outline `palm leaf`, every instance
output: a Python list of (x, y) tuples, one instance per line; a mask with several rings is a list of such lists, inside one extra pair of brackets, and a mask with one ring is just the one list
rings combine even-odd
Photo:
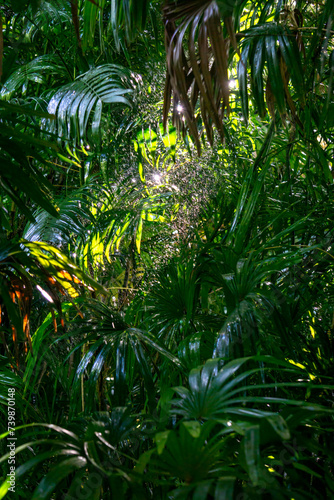
[(139, 76), (120, 66), (112, 64), (106, 64), (91, 70), (77, 77), (75, 81), (60, 88), (54, 95), (50, 101), (48, 107), (48, 112), (56, 115), (56, 120), (52, 122), (46, 122), (47, 129), (51, 132), (66, 140), (79, 141), (85, 137), (89, 124), (91, 124), (91, 134), (96, 137), (99, 133), (103, 104), (118, 105), (122, 110), (126, 107), (131, 107), (133, 103), (134, 91), (139, 82)]
[(86, 186), (72, 193), (69, 197), (59, 199), (58, 204), (58, 217), (54, 217), (44, 210), (40, 209), (34, 213), (35, 222), (28, 223), (25, 228), (23, 234), (24, 239), (28, 241), (46, 241), (54, 245), (62, 245), (69, 243), (73, 240), (74, 234), (78, 245), (79, 240), (87, 238), (85, 221), (94, 225), (95, 220), (90, 210), (92, 203), (97, 202), (96, 195), (94, 197), (93, 190), (94, 186)]
[(110, 20), (117, 49), (120, 50), (121, 46), (120, 41), (120, 32), (123, 28), (127, 40), (132, 41), (137, 33), (144, 30), (149, 11), (152, 1), (150, 0), (138, 0), (134, 2), (130, 0), (111, 0), (111, 18)]
[[(49, 199), (52, 187), (51, 185), (36, 165), (34, 160), (37, 159), (41, 164), (46, 163), (40, 154), (43, 148), (56, 149), (54, 144), (28, 132), (22, 130), (24, 125), (26, 129), (26, 124), (20, 122), (18, 113), (22, 116), (46, 116), (51, 117), (45, 113), (38, 112), (26, 107), (11, 104), (0, 100), (0, 109), (2, 113), (2, 121), (0, 124), (0, 171), (1, 177), (0, 184), (6, 195), (10, 197), (22, 212), (30, 221), (34, 221), (33, 215), (29, 205), (32, 201), (38, 206), (43, 208), (55, 217), (57, 217), (57, 212), (53, 204)], [(39, 132), (39, 128), (34, 125), (33, 130)], [(16, 126), (13, 122), (13, 117), (17, 119)]]
[[(271, 363), (278, 367), (281, 377), (284, 373), (293, 374), (297, 378), (304, 370), (298, 369), (288, 362), (278, 360), (270, 356), (255, 356), (235, 359), (220, 368), (220, 361), (216, 359), (209, 360), (201, 367), (191, 370), (189, 377), (189, 389), (182, 386), (174, 388), (179, 397), (173, 403), (175, 408), (174, 412), (188, 419), (209, 420), (226, 418), (238, 421), (239, 417), (255, 423), (257, 419), (265, 417), (276, 418), (276, 414), (271, 411), (248, 407), (239, 406), (241, 402), (248, 403), (256, 403), (264, 408), (270, 403), (277, 403), (281, 405), (288, 405), (301, 407), (305, 409), (305, 420), (314, 418), (315, 410), (323, 414), (331, 413), (331, 410), (323, 406), (313, 404), (306, 401), (283, 397), (277, 397), (277, 388), (284, 392), (289, 385), (294, 387), (319, 389), (326, 388), (330, 390), (330, 386), (315, 385), (310, 382), (278, 382), (253, 384), (252, 377), (263, 372), (266, 368), (244, 369), (250, 361)], [(290, 437), (287, 428), (283, 426), (281, 432), (273, 420), (270, 425), (275, 425), (275, 430), (282, 433), (286, 437)], [(274, 397), (268, 395), (268, 389), (276, 388)], [(265, 396), (255, 394), (254, 390), (267, 391)]]
[[(199, 153), (200, 145), (196, 121), (196, 106), (199, 98), (200, 112), (210, 144), (213, 140), (212, 131), (212, 124), (216, 127), (222, 139), (224, 138), (223, 118), (225, 109), (229, 110), (228, 51), (228, 42), (224, 38), (221, 27), (221, 17), (225, 18), (225, 26), (234, 46), (235, 38), (230, 18), (235, 2), (224, 3), (220, 2), (195, 0), (189, 1), (183, 0), (179, 2), (167, 1), (163, 9), (165, 20), (165, 38), (167, 57), (167, 68), (168, 72), (165, 89), (164, 112), (164, 127), (166, 127), (172, 94), (174, 99), (173, 120), (178, 128), (184, 130), (183, 117), (187, 123), (191, 135), (195, 141)], [(178, 112), (178, 106), (183, 110)]]
[(45, 84), (47, 78), (51, 75), (58, 78), (57, 79), (65, 77), (67, 72), (58, 55), (47, 55), (40, 56), (28, 63), (21, 66), (12, 73), (6, 81), (3, 86), (0, 93), (1, 98), (8, 100), (20, 87), (23, 94), (27, 93), (27, 88), (30, 82), (41, 84)]
[(83, 15), (83, 29), (82, 44), (82, 48), (84, 52), (89, 48), (93, 47), (94, 43), (94, 37), (95, 33), (96, 25), (98, 21), (99, 17), (103, 15), (103, 9), (105, 5), (105, 0), (95, 0), (93, 1), (85, 1), (84, 3), (82, 15)]
[(304, 101), (304, 82), (300, 51), (296, 39), (286, 25), (278, 25), (274, 23), (265, 23), (250, 28), (244, 32), (244, 39), (241, 44), (242, 48), (241, 59), (238, 65), (238, 75), (240, 86), (240, 93), (244, 118), (248, 119), (247, 72), (248, 68), (247, 60), (251, 70), (251, 77), (250, 81), (252, 92), (259, 114), (263, 117), (265, 112), (264, 99), (264, 83), (265, 73), (267, 73), (267, 105), (270, 112), (274, 116), (274, 101), (280, 113), (285, 113), (286, 103), (295, 117), (295, 105), (288, 88), (288, 82), (291, 78), (295, 94), (302, 105)]

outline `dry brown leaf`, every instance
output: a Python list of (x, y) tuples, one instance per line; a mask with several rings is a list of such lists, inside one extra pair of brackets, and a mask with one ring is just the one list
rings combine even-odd
[(200, 114), (210, 143), (213, 143), (213, 125), (223, 141), (224, 129), (223, 120), (225, 111), (229, 112), (229, 94), (228, 59), (230, 44), (237, 50), (236, 38), (230, 17), (224, 19), (226, 30), (229, 35), (229, 39), (224, 39), (220, 12), (216, 2), (211, 0), (181, 0), (177, 2), (167, 1), (163, 9), (165, 24), (165, 42), (167, 57), (167, 74), (164, 99), (164, 127), (167, 127), (168, 114), (173, 101), (173, 123), (180, 132), (185, 133), (187, 127), (196, 145), (199, 155), (201, 150), (200, 139), (197, 124), (197, 115)]

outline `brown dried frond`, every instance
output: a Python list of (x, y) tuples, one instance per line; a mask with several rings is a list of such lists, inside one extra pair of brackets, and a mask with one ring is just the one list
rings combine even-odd
[(229, 94), (228, 61), (230, 43), (237, 50), (236, 39), (230, 15), (224, 18), (224, 25), (229, 36), (224, 39), (220, 11), (215, 1), (194, 0), (190, 1), (181, 0), (177, 2), (167, 2), (163, 9), (165, 25), (165, 42), (167, 57), (167, 74), (164, 99), (164, 127), (167, 128), (168, 115), (173, 97), (173, 123), (184, 135), (187, 127), (196, 145), (199, 155), (201, 149), (196, 116), (198, 103), (201, 116), (209, 142), (213, 143), (213, 127), (214, 125), (223, 141), (224, 131), (223, 119), (225, 111), (229, 112)]

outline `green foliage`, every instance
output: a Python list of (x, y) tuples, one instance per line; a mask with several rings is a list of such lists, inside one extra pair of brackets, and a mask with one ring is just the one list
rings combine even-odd
[[(40, 153), (43, 148), (55, 148), (54, 144), (25, 132), (25, 124), (19, 121), (16, 125), (13, 122), (13, 114), (17, 117), (17, 113), (31, 115), (38, 115), (38, 113), (31, 110), (3, 102), (0, 102), (0, 106), (3, 118), (0, 127), (1, 134), (0, 136), (1, 184), (4, 195), (9, 197), (26, 217), (30, 220), (34, 220), (33, 216), (29, 207), (29, 203), (31, 200), (54, 216), (57, 216), (57, 212), (50, 200), (48, 195), (52, 189), (51, 185), (32, 160), (33, 158), (42, 163), (44, 161)], [(4, 212), (1, 217), (5, 228), (9, 230), (9, 222)]]
[(66, 140), (79, 140), (85, 137), (91, 113), (94, 113), (91, 119), (91, 133), (93, 137), (97, 135), (101, 125), (102, 108), (103, 104), (130, 106), (132, 102), (125, 96), (133, 93), (133, 88), (138, 81), (134, 75), (124, 68), (114, 65), (108, 64), (93, 69), (77, 77), (75, 81), (62, 87), (54, 94), (49, 103), (48, 108), (48, 113), (56, 115), (55, 122), (51, 121), (47, 129)]
[[(294, 3), (277, 1), (121, 0), (49, 1), (38, 2), (6, 1), (0, 8), (0, 59), (3, 68), (0, 87), (0, 409), (0, 498), (64, 499), (177, 500), (299, 500), (334, 497), (333, 410), (334, 305), (333, 160), (333, 2), (301, 0)], [(15, 492), (10, 488), (9, 460), (16, 465)], [(15, 405), (15, 430), (7, 423)], [(15, 433), (15, 458), (8, 448)]]

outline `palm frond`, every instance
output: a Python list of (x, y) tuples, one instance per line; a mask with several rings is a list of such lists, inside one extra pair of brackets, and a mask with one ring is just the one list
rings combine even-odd
[(28, 241), (45, 241), (58, 246), (62, 246), (66, 243), (70, 243), (75, 235), (77, 245), (81, 239), (86, 240), (85, 226), (89, 223), (94, 224), (95, 220), (90, 210), (92, 203), (97, 202), (96, 194), (93, 195), (91, 186), (85, 186), (65, 198), (61, 198), (57, 203), (58, 211), (57, 217), (53, 216), (43, 209), (39, 209), (34, 215), (35, 221), (27, 224), (23, 233), (23, 238)]
[[(288, 362), (280, 360), (270, 356), (254, 356), (252, 357), (237, 358), (221, 367), (222, 361), (213, 359), (209, 360), (201, 367), (191, 370), (189, 377), (189, 389), (182, 386), (174, 389), (179, 398), (174, 401), (174, 412), (188, 419), (209, 420), (223, 418), (237, 421), (240, 418), (246, 420), (253, 421), (267, 416), (272, 417), (274, 413), (266, 408), (267, 404), (289, 405), (293, 407), (304, 407), (310, 419), (314, 418), (313, 408), (324, 414), (332, 413), (330, 409), (301, 400), (290, 399), (286, 397), (287, 382), (281, 382), (263, 383), (262, 378), (263, 374), (268, 368), (263, 366), (264, 362), (278, 368), (281, 378), (285, 373), (294, 375), (295, 382), (289, 382), (290, 386), (320, 390), (322, 386), (309, 382), (296, 381), (304, 374), (308, 380), (308, 375), (304, 368), (299, 368)], [(250, 369), (248, 366), (250, 362), (260, 363), (262, 366)], [(239, 406), (241, 402), (250, 407), (244, 409)], [(257, 403), (257, 408), (250, 408), (252, 403)], [(287, 433), (286, 437), (289, 438), (289, 432), (286, 427)], [(332, 386), (323, 386), (330, 390)]]
[(53, 96), (48, 105), (48, 112), (57, 116), (54, 122), (49, 121), (45, 123), (48, 131), (66, 140), (79, 141), (85, 137), (90, 123), (91, 123), (91, 134), (96, 137), (99, 133), (103, 106), (108, 104), (122, 110), (133, 105), (134, 93), (140, 81), (140, 77), (123, 67), (112, 64), (105, 64), (89, 71), (77, 77), (75, 81), (60, 88)]
[[(164, 100), (164, 126), (166, 127), (167, 119), (173, 93), (173, 120), (180, 130), (184, 130), (183, 120), (185, 120), (199, 152), (200, 148), (199, 136), (196, 121), (196, 108), (198, 99), (200, 106), (200, 113), (210, 144), (213, 140), (212, 125), (216, 127), (223, 141), (224, 135), (223, 119), (225, 110), (229, 111), (229, 90), (228, 63), (230, 42), (236, 48), (235, 34), (231, 20), (231, 17), (236, 1), (223, 2), (194, 0), (190, 1), (184, 0), (177, 2), (170, 0), (165, 3), (163, 10), (165, 21), (165, 41), (167, 56), (167, 75)], [(230, 39), (224, 37), (221, 22), (222, 17), (225, 22), (224, 26)]]
[[(58, 294), (66, 296), (70, 299), (78, 296), (78, 286), (85, 284), (89, 287), (96, 286), (102, 293), (104, 289), (72, 263), (60, 250), (45, 243), (37, 242), (28, 242), (21, 239), (20, 243), (1, 242), (0, 249), (0, 261), (1, 265), (0, 280), (0, 313), (1, 339), (8, 355), (11, 359), (15, 359), (17, 366), (27, 353), (29, 349), (32, 350), (30, 327), (30, 318), (34, 287), (59, 311), (62, 326), (64, 325), (61, 302)], [(11, 332), (15, 352), (12, 353), (9, 347), (10, 342), (6, 341), (7, 332)]]
[(149, 332), (129, 327), (124, 321), (120, 314), (109, 307), (96, 301), (89, 304), (92, 315), (89, 325), (82, 320), (77, 323), (77, 332), (89, 335), (76, 346), (73, 351), (77, 351), (81, 346), (87, 343), (88, 347), (77, 368), (73, 384), (73, 403), (78, 401), (77, 395), (80, 389), (81, 379), (87, 371), (89, 365), (92, 364), (85, 387), (85, 411), (92, 411), (95, 403), (96, 383), (106, 370), (112, 375), (113, 385), (113, 403), (117, 405), (124, 405), (135, 389), (137, 383), (143, 383), (147, 394), (149, 407), (152, 411), (155, 407), (155, 391), (152, 365), (156, 367), (152, 355), (158, 353), (175, 365), (179, 368), (183, 367), (179, 360)]
[[(14, 105), (0, 100), (0, 109), (2, 112), (2, 120), (0, 124), (0, 168), (1, 178), (0, 183), (3, 190), (13, 201), (27, 218), (30, 222), (34, 220), (30, 206), (31, 200), (38, 206), (43, 208), (55, 217), (58, 215), (56, 210), (50, 199), (50, 194), (52, 190), (52, 186), (32, 160), (37, 159), (42, 165), (44, 161), (39, 152), (44, 148), (57, 149), (54, 144), (25, 131), (21, 130), (22, 126), (19, 120), (19, 116), (50, 116), (45, 113), (41, 113), (30, 109), (26, 107)], [(15, 116), (18, 122), (18, 127), (12, 122)], [(34, 127), (34, 131), (39, 130), (39, 127)]]
[(120, 50), (120, 38), (119, 36), (120, 28), (124, 29), (127, 40), (132, 41), (137, 32), (140, 32), (144, 30), (149, 11), (152, 1), (150, 0), (140, 0), (133, 2), (130, 0), (111, 0), (111, 18), (110, 20), (117, 49)]
[[(251, 76), (250, 80), (252, 93), (261, 117), (265, 115), (264, 90), (266, 86), (266, 97), (268, 109), (274, 118), (275, 112), (275, 103), (282, 116), (288, 108), (297, 121), (295, 103), (290, 94), (289, 84), (290, 80), (296, 93), (295, 97), (300, 99), (300, 105), (304, 104), (304, 84), (302, 64), (302, 54), (295, 35), (287, 25), (278, 25), (274, 23), (267, 23), (263, 25), (255, 26), (244, 32), (244, 39), (241, 44), (242, 48), (241, 59), (238, 65), (238, 75), (244, 118), (248, 120), (247, 67), (247, 60), (251, 70)], [(268, 77), (265, 83), (265, 73)]]
[(66, 76), (66, 69), (57, 55), (47, 55), (40, 56), (28, 63), (21, 66), (12, 73), (6, 81), (3, 86), (0, 93), (1, 98), (7, 100), (12, 97), (14, 93), (21, 89), (21, 94), (26, 94), (28, 91), (28, 87), (30, 83), (45, 84), (47, 78), (50, 76), (56, 77), (58, 81)]

